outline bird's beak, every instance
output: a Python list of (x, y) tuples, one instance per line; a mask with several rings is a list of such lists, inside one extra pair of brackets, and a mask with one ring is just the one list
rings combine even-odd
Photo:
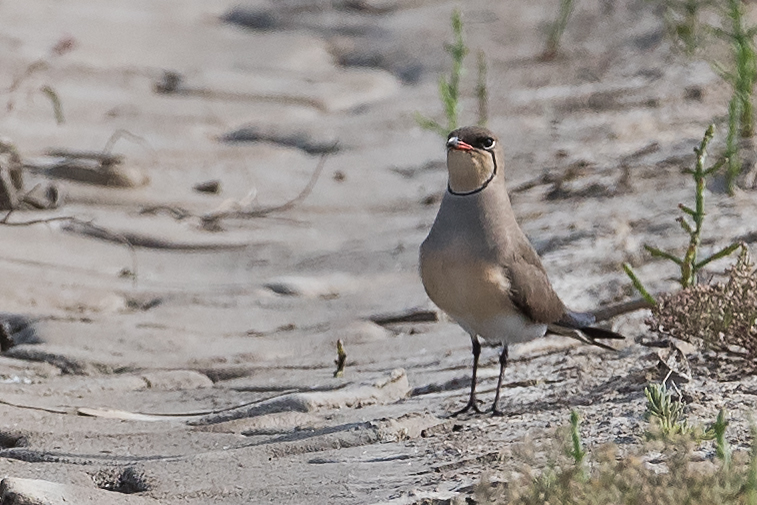
[(465, 151), (469, 151), (474, 150), (472, 146), (462, 141), (457, 137), (450, 137), (447, 142), (447, 149), (450, 150), (452, 149)]

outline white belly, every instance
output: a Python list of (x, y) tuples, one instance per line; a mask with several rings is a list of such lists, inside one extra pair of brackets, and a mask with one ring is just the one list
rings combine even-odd
[(476, 319), (452, 316), (467, 332), (477, 334), (491, 344), (499, 344), (506, 345), (526, 342), (544, 336), (547, 329), (547, 324), (535, 323), (525, 316), (518, 312), (503, 313), (487, 319)]

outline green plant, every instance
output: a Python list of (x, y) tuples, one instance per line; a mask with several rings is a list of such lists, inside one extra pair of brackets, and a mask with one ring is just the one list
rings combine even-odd
[[(715, 127), (711, 124), (706, 131), (699, 147), (695, 148), (696, 160), (694, 169), (688, 169), (684, 172), (691, 175), (695, 182), (694, 209), (681, 203), (678, 207), (684, 213), (675, 220), (689, 236), (689, 241), (685, 252), (681, 258), (670, 252), (645, 244), (644, 248), (654, 257), (670, 260), (678, 266), (680, 271), (679, 282), (684, 289), (697, 283), (697, 275), (700, 270), (711, 262), (729, 255), (740, 247), (740, 243), (734, 243), (702, 259), (699, 258), (699, 249), (705, 214), (705, 190), (706, 178), (720, 169), (726, 161), (724, 157), (708, 168), (705, 168), (708, 146), (714, 135)], [(636, 288), (650, 303), (654, 304), (655, 300), (644, 287), (629, 264), (624, 262), (623, 267)]]
[[(683, 416), (683, 410), (684, 406), (680, 399), (674, 399), (671, 393), (664, 384), (652, 384), (646, 387), (644, 391), (647, 400), (645, 416), (646, 420), (655, 422), (661, 436), (667, 438), (677, 435), (687, 435), (692, 433), (692, 428), (685, 420)], [(648, 438), (655, 438), (656, 434), (649, 432), (647, 434)]]
[[(452, 67), (448, 78), (440, 77), (439, 82), (439, 93), (446, 119), (446, 126), (435, 120), (416, 112), (415, 119), (419, 126), (427, 130), (433, 131), (446, 138), (447, 134), (458, 127), (461, 108), (460, 82), (464, 72), (464, 60), (469, 51), (464, 39), (464, 29), (461, 11), (454, 9), (451, 16), (451, 24), (454, 40), (452, 44), (445, 44), (445, 50), (452, 58)], [(476, 91), (478, 102), (479, 125), (484, 126), (487, 120), (488, 94), (486, 83), (487, 68), (484, 54), (481, 50), (478, 54), (478, 77)]]
[(63, 112), (62, 104), (58, 94), (50, 85), (45, 85), (40, 88), (40, 90), (50, 101), (52, 105), (53, 109), (54, 116), (58, 125), (61, 125), (65, 123), (65, 118)]
[(638, 277), (633, 269), (629, 263), (625, 262), (621, 265), (624, 271), (630, 279), (634, 288), (639, 292), (642, 297), (650, 306), (654, 306), (657, 303), (654, 297), (648, 292), (646, 288)]
[[(55, 45), (51, 47), (48, 55), (33, 62), (27, 65), (23, 72), (14, 78), (7, 89), (8, 97), (6, 105), (7, 112), (15, 109), (15, 96), (25, 84), (30, 88), (34, 88), (34, 84), (26, 84), (34, 75), (45, 73), (50, 67), (52, 62), (74, 49), (76, 45), (76, 39), (69, 37), (62, 37)], [(62, 104), (60, 97), (51, 84), (43, 84), (36, 90), (42, 93), (51, 103), (55, 119), (57, 124), (61, 125), (65, 123)]]
[(734, 95), (729, 101), (727, 122), (728, 130), (726, 138), (726, 145), (724, 154), (728, 160), (728, 165), (725, 179), (728, 192), (732, 195), (735, 188), (735, 182), (738, 175), (741, 171), (740, 146), (738, 135), (738, 131), (741, 107), (741, 101)]
[(484, 50), (479, 50), (478, 55), (478, 76), (476, 89), (476, 93), (478, 104), (478, 126), (486, 126), (488, 119), (488, 109), (487, 66)]
[(748, 505), (757, 505), (757, 425), (756, 427), (753, 420), (750, 425), (750, 431), (752, 439), (752, 445), (750, 451), (749, 467), (744, 488)]
[[(710, 61), (711, 65), (732, 88), (732, 94), (728, 104), (727, 130), (725, 156), (728, 160), (725, 178), (729, 193), (733, 194), (742, 166), (740, 155), (740, 139), (752, 137), (754, 133), (753, 90), (757, 77), (757, 56), (754, 39), (757, 34), (757, 26), (749, 26), (744, 0), (661, 0), (669, 33), (674, 42), (689, 56), (697, 54)], [(720, 53), (719, 49), (724, 43), (730, 55), (729, 61), (725, 64), (711, 55)], [(717, 20), (717, 24), (712, 24), (709, 20)]]
[(731, 84), (733, 91), (732, 97), (729, 102), (728, 136), (726, 144), (726, 155), (729, 159), (726, 174), (726, 180), (729, 193), (733, 194), (737, 177), (740, 173), (742, 168), (739, 153), (739, 141), (737, 137), (748, 138), (754, 135), (754, 128), (752, 98), (754, 85), (757, 78), (757, 57), (755, 51), (754, 37), (757, 32), (757, 27), (746, 27), (743, 0), (728, 0), (727, 6), (724, 10), (723, 18), (729, 20), (731, 25), (730, 31), (720, 28), (712, 29), (715, 34), (729, 43), (732, 50), (732, 71), (727, 71), (719, 65), (715, 65), (722, 77)]
[(576, 410), (572, 410), (570, 420), (571, 448), (569, 453), (577, 467), (581, 465), (586, 455), (586, 452), (582, 446), (579, 428), (580, 424), (580, 416)]
[[(715, 438), (716, 444), (716, 455), (723, 463), (723, 467), (726, 472), (729, 468), (731, 463), (731, 449), (725, 437), (726, 430), (728, 425), (726, 413), (725, 409), (720, 409), (716, 422), (707, 430)], [(753, 440), (757, 440), (753, 435)], [(754, 446), (757, 447), (757, 443), (756, 442)]]
[[(727, 133), (725, 156), (727, 160), (726, 182), (729, 193), (733, 194), (742, 166), (740, 158), (740, 138), (751, 138), (754, 134), (753, 91), (757, 78), (757, 51), (755, 47), (754, 38), (757, 33), (757, 26), (747, 24), (744, 0), (665, 0), (659, 0), (670, 37), (688, 56), (699, 54), (708, 59), (705, 49), (719, 41), (726, 43), (730, 50), (731, 58), (726, 66), (719, 61), (710, 59), (711, 64), (725, 81), (731, 84), (732, 94), (728, 107)], [(558, 53), (560, 41), (574, 8), (574, 0), (560, 0), (559, 11), (548, 32), (546, 45), (541, 57), (544, 61), (554, 59)], [(719, 19), (718, 26), (707, 23), (712, 18)]]
[(550, 26), (547, 37), (546, 46), (540, 58), (544, 60), (552, 60), (557, 56), (561, 39), (574, 8), (574, 0), (560, 0), (560, 4), (557, 16)]
[[(684, 172), (692, 175), (695, 182), (695, 205), (694, 209), (679, 203), (679, 209), (685, 214), (676, 219), (680, 226), (689, 236), (689, 244), (683, 257), (679, 259), (671, 253), (652, 246), (644, 246), (653, 256), (671, 260), (679, 266), (680, 270), (679, 282), (684, 288), (697, 283), (697, 272), (709, 263), (730, 254), (740, 246), (737, 242), (726, 247), (702, 260), (698, 260), (698, 255), (705, 212), (705, 181), (706, 177), (716, 172), (725, 163), (725, 159), (720, 160), (706, 170), (704, 167), (707, 155), (707, 148), (714, 135), (714, 125), (710, 125), (705, 134), (699, 147), (695, 149), (696, 161), (694, 170), (688, 169)], [(694, 223), (689, 223), (686, 217), (688, 215)]]
[[(726, 425), (725, 412), (721, 411), (715, 424), (721, 439), (716, 439), (716, 456), (714, 462), (698, 462), (692, 458), (692, 450), (695, 446), (691, 438), (681, 436), (670, 440), (647, 442), (635, 447), (627, 447), (622, 451), (610, 444), (600, 447), (591, 455), (593, 460), (588, 467), (569, 456), (551, 464), (541, 472), (531, 473), (528, 468), (518, 468), (523, 477), (509, 482), (496, 493), (490, 482), (483, 482), (476, 490), (476, 503), (530, 505), (605, 505), (609, 504), (642, 505), (741, 505), (757, 503), (757, 429), (752, 428), (752, 444), (750, 454), (739, 453), (731, 457), (725, 437)], [(655, 468), (649, 468), (649, 451), (657, 452)], [(565, 451), (569, 453), (570, 443), (565, 442)], [(578, 471), (586, 466), (586, 472)]]
[(664, 19), (668, 29), (668, 33), (673, 42), (689, 56), (693, 56), (703, 45), (703, 27), (700, 16), (703, 11), (712, 4), (714, 0), (662, 0)]

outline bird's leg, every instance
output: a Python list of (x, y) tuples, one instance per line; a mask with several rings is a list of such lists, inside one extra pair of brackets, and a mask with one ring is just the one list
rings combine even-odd
[(505, 370), (507, 362), (508, 354), (508, 348), (507, 344), (505, 344), (499, 359), (500, 365), (500, 369), (494, 401), (492, 409), (492, 416), (500, 416), (505, 415), (498, 409), (498, 405), (500, 397), (500, 391), (503, 380)]
[(472, 343), (473, 363), (473, 367), (470, 392), (469, 400), (464, 408), (451, 414), (451, 418), (466, 412), (472, 409), (477, 413), (481, 413), (476, 400), (476, 393), (477, 371), (480, 353), (481, 353), (481, 345), (476, 335), (471, 336)]

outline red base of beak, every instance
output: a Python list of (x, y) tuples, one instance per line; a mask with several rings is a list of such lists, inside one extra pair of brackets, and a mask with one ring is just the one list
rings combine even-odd
[(447, 144), (448, 148), (457, 150), (468, 151), (473, 150), (472, 146), (456, 138), (451, 138)]

